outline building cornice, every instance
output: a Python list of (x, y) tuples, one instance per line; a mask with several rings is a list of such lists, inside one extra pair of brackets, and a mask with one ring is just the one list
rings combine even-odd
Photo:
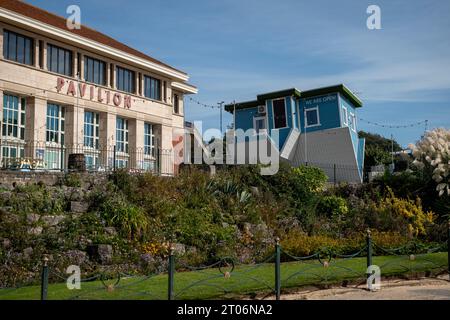
[(186, 81), (190, 78), (186, 74), (152, 62), (136, 56), (97, 42), (62, 29), (44, 23), (39, 21), (6, 9), (0, 7), (0, 17), (8, 21), (12, 21), (16, 24), (34, 29), (39, 31), (91, 49), (101, 52), (106, 55), (125, 60), (131, 64), (136, 64), (143, 68), (148, 69), (154, 72), (160, 73), (168, 77), (181, 81)]
[(179, 90), (183, 92), (183, 93), (196, 94), (198, 93), (198, 89), (196, 87), (186, 83), (172, 82), (171, 87)]

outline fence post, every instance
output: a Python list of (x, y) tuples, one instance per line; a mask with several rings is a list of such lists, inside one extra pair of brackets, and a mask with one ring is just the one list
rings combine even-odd
[(447, 243), (448, 249), (447, 247), (448, 259), (448, 267), (449, 281), (450, 279), (450, 219), (448, 222), (448, 236)]
[(174, 261), (174, 248), (172, 245), (169, 250), (169, 254), (168, 277), (168, 300), (174, 300), (174, 274), (175, 270)]
[(334, 186), (336, 186), (336, 164), (334, 164), (333, 167), (333, 172), (334, 182)]
[(41, 278), (41, 300), (47, 300), (48, 286), (48, 260), (47, 256), (44, 256), (43, 260), (43, 264)]
[(116, 171), (116, 145), (114, 145), (113, 148), (113, 171)]
[(157, 170), (157, 174), (161, 175), (161, 152), (160, 148), (157, 148), (157, 156), (156, 160)]
[(276, 240), (275, 249), (275, 256), (276, 254), (275, 261), (275, 286), (276, 300), (280, 300), (281, 288), (281, 281), (280, 262), (280, 240), (277, 236)]
[(367, 251), (367, 268), (372, 265), (372, 242), (371, 233), (370, 229), (367, 229), (366, 233), (367, 233), (366, 237)]

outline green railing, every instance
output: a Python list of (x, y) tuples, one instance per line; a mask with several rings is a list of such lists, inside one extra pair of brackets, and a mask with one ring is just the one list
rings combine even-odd
[[(81, 279), (83, 290), (68, 290), (62, 282), (49, 285), (49, 278), (66, 282), (68, 276), (59, 274), (48, 265), (48, 261), (44, 258), (40, 278), (40, 286), (33, 289), (40, 289), (40, 299), (166, 299), (170, 300), (183, 299), (234, 298), (245, 296), (263, 299), (273, 295), (278, 301), (282, 292), (305, 285), (326, 286), (333, 284), (358, 287), (366, 283), (372, 274), (368, 273), (368, 267), (374, 265), (380, 267), (382, 276), (397, 276), (407, 274), (414, 276), (420, 274), (429, 277), (448, 274), (448, 281), (450, 281), (449, 255), (450, 247), (450, 223), (447, 242), (432, 248), (420, 248), (413, 242), (398, 248), (383, 248), (374, 242), (368, 230), (365, 243), (359, 250), (349, 254), (340, 254), (328, 248), (323, 248), (311, 255), (299, 257), (285, 251), (276, 238), (272, 253), (257, 264), (241, 264), (229, 257), (218, 258), (210, 265), (192, 266), (184, 264), (174, 253), (174, 248), (170, 249), (164, 272), (141, 276), (129, 275), (119, 272), (106, 274), (102, 271), (89, 278)], [(31, 297), (26, 293), (29, 287), (21, 288), (0, 288), (0, 299), (26, 299)]]

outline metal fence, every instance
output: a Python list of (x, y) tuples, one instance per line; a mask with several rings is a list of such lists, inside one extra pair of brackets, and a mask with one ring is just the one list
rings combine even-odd
[[(450, 225), (449, 223), (447, 243), (439, 244), (432, 248), (424, 248), (412, 242), (398, 248), (383, 248), (373, 241), (369, 230), (366, 236), (365, 243), (354, 253), (340, 253), (328, 248), (323, 248), (307, 256), (296, 256), (284, 249), (277, 238), (273, 250), (264, 260), (256, 264), (240, 264), (230, 257), (217, 258), (211, 265), (190, 266), (183, 263), (180, 257), (174, 255), (174, 248), (171, 248), (167, 260), (158, 273), (141, 276), (129, 275), (119, 272), (112, 276), (104, 273), (99, 273), (82, 280), (84, 290), (68, 290), (59, 285), (49, 286), (49, 277), (66, 281), (68, 276), (59, 274), (49, 267), (45, 258), (40, 275), (40, 299), (151, 299), (156, 300), (230, 298), (251, 293), (253, 298), (265, 299), (270, 297), (278, 300), (289, 288), (295, 288), (306, 285), (312, 285), (321, 287), (336, 284), (358, 288), (363, 285), (363, 289), (368, 290), (367, 284), (373, 275), (370, 266), (378, 266), (383, 276), (424, 275), (428, 277), (447, 275), (448, 279), (438, 278), (444, 281), (450, 281)], [(24, 288), (0, 288), (0, 299), (7, 299), (17, 290)], [(36, 289), (34, 298), (38, 299)]]
[(33, 171), (71, 171), (71, 155), (81, 155), (84, 162), (83, 170), (94, 172), (111, 171), (118, 169), (125, 169), (131, 172), (151, 172), (163, 175), (172, 175), (176, 169), (174, 165), (174, 159), (172, 150), (163, 149), (156, 147), (132, 148), (128, 144), (120, 143), (113, 145), (102, 145), (96, 142), (84, 144), (61, 144), (38, 141), (8, 140), (0, 140), (0, 168), (4, 170)]

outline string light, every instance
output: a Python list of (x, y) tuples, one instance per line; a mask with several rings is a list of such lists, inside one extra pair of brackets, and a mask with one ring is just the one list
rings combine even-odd
[(205, 104), (199, 101), (194, 99), (191, 97), (189, 97), (189, 100), (194, 103), (203, 107), (215, 109), (220, 109), (221, 107), (222, 106), (217, 106)]
[(421, 121), (416, 123), (413, 123), (405, 125), (390, 125), (382, 124), (375, 122), (369, 121), (362, 118), (359, 118), (359, 120), (375, 126), (379, 126), (380, 127), (393, 129), (406, 128), (413, 127), (417, 126), (424, 125), (427, 127), (428, 123), (428, 120)]

